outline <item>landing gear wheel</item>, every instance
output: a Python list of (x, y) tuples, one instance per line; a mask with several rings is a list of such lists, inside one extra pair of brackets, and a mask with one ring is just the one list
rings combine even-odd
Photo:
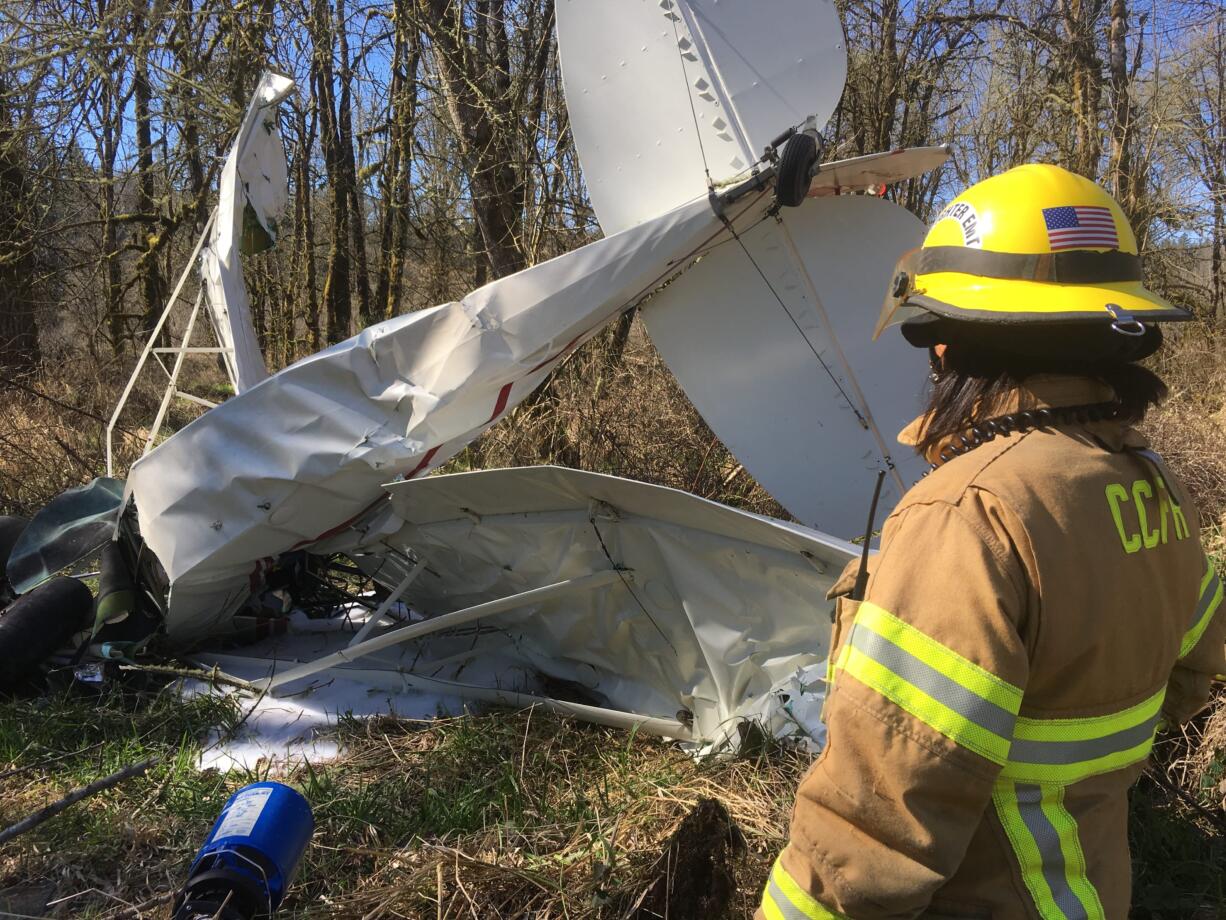
[(812, 182), (813, 171), (818, 159), (818, 148), (817, 139), (810, 133), (797, 133), (789, 139), (780, 157), (777, 167), (776, 192), (776, 203), (783, 207), (797, 207), (804, 201)]
[(31, 673), (47, 658), (68, 642), (75, 633), (89, 625), (93, 601), (91, 591), (81, 582), (71, 577), (56, 577), (13, 602), (0, 618), (0, 688), (15, 685)]

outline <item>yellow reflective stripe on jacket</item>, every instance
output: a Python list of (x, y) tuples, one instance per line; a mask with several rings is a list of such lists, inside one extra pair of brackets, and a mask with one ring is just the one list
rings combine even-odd
[(1022, 690), (994, 675), (876, 605), (864, 601), (856, 615), (852, 630), (836, 666), (951, 740), (997, 764), (1004, 765), (1008, 758), (1015, 719), (1022, 700)]
[(1201, 583), (1198, 603), (1193, 618), (1191, 627), (1183, 638), (1179, 654), (1180, 659), (1186, 657), (1197, 644), (1220, 606), (1223, 596), (1223, 587), (1221, 579), (1212, 565), (1207, 562), (1208, 569)]
[(993, 798), (994, 805), (1020, 865), (1023, 879), (1042, 920), (1105, 920), (1105, 913), (1097, 892), (1088, 878), (1085, 858), (1080, 843), (1076, 821), (1063, 805), (1064, 787), (1057, 784), (1030, 784), (1001, 781), (997, 785)]
[(1154, 736), (1161, 718), (1161, 708), (1166, 692), (1164, 687), (1149, 698), (1123, 711), (1105, 716), (1067, 719), (1039, 719), (1020, 717), (1016, 720), (1013, 743), (1001, 776), (1013, 780), (1034, 783), (1054, 782), (1070, 784), (1095, 775), (1123, 768), (1145, 759), (1151, 751)]
[(822, 905), (799, 885), (786, 871), (782, 865), (781, 861), (777, 860), (774, 865), (763, 896), (762, 909), (768, 920), (848, 920), (841, 914), (835, 913)]

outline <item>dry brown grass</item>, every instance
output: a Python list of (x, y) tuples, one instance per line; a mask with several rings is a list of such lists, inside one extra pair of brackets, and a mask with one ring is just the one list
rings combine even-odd
[[(423, 725), (383, 720), (341, 727), (347, 751), (340, 763), (294, 773), (314, 802), (319, 828), (285, 915), (305, 917), (549, 917), (632, 918), (660, 888), (659, 873), (690, 871), (660, 858), (668, 841), (697, 803), (714, 798), (725, 806), (749, 846), (728, 862), (736, 881), (728, 915), (749, 916), (774, 855), (782, 843), (794, 790), (808, 758), (786, 755), (700, 765), (667, 743), (521, 712), (478, 716)], [(621, 350), (611, 329), (580, 350), (541, 391), (455, 461), (456, 469), (551, 462), (665, 484), (765, 514), (783, 513), (704, 425), (635, 321)], [(54, 916), (167, 917), (166, 895), (183, 880), (193, 850), (228, 793), (253, 777), (199, 775), (191, 768), (191, 742), (175, 767), (85, 805), (0, 856), (0, 885), (52, 886), (59, 897), (79, 895), (51, 912)], [(1226, 697), (1209, 715), (1162, 742), (1161, 767), (1185, 799), (1151, 786), (1137, 790), (1132, 823), (1140, 886), (1154, 890), (1157, 908), (1142, 906), (1137, 917), (1191, 916), (1161, 891), (1164, 883), (1200, 911), (1226, 884), (1195, 867), (1223, 844), (1202, 809), (1221, 816), (1226, 800)], [(0, 409), (0, 510), (30, 513), (62, 488), (85, 481), (102, 469), (102, 424), (122, 380), (74, 373), (68, 366), (22, 382), (50, 399), (12, 391)], [(1207, 548), (1224, 562), (1226, 497), (1226, 341), (1192, 325), (1174, 336), (1158, 367), (1171, 384), (1172, 398), (1146, 422), (1149, 436), (1192, 491), (1203, 514)], [(66, 781), (59, 766), (26, 774), (3, 790), (10, 815), (63, 792)], [(134, 436), (156, 407), (156, 379), (144, 383), (130, 417)], [(194, 409), (174, 415), (173, 426), (191, 420)]]
[(578, 350), (543, 387), (455, 461), (456, 468), (471, 469), (552, 463), (574, 468), (618, 475), (684, 490), (743, 509), (788, 519), (787, 513), (740, 465), (703, 421), (651, 343), (641, 322), (635, 317), (620, 349), (617, 324)]
[[(642, 900), (662, 873), (684, 871), (659, 860), (669, 837), (702, 800), (722, 802), (747, 843), (745, 852), (729, 864), (736, 881), (726, 915), (740, 917), (752, 914), (771, 863), (783, 841), (792, 794), (808, 759), (794, 755), (702, 764), (662, 742), (528, 712), (477, 717), (434, 724), (425, 729), (380, 719), (351, 728), (346, 758), (329, 772), (328, 788), (313, 795), (320, 818), (315, 871), (303, 872), (305, 887), (296, 897), (305, 917), (641, 917)], [(327, 803), (370, 793), (373, 784), (386, 784), (365, 812), (331, 812)], [(344, 891), (328, 892), (324, 866), (334, 863), (360, 869)], [(396, 817), (381, 817), (380, 804), (397, 802)], [(686, 917), (678, 900), (669, 911), (675, 917)], [(310, 795), (314, 776), (304, 776)]]
[[(669, 899), (717, 848), (719, 828), (688, 833), (689, 846), (662, 857), (670, 838), (699, 803), (715, 800), (725, 808), (745, 845), (722, 857), (719, 869), (731, 878), (718, 909), (709, 904), (703, 918), (750, 916), (772, 861), (783, 841), (792, 794), (809, 758), (775, 751), (771, 757), (700, 763), (668, 743), (528, 711), (494, 713), (420, 723), (383, 719), (344, 723), (339, 731), (346, 753), (334, 764), (293, 769), (284, 777), (304, 790), (314, 809), (317, 829), (294, 888), (279, 916), (307, 918), (631, 918), (649, 920), (663, 907), (674, 920), (698, 920), (682, 895)], [(169, 758), (153, 772), (85, 802), (0, 850), (0, 915), (14, 886), (61, 904), (29, 913), (57, 917), (168, 917), (167, 897), (185, 880), (191, 857), (229, 793), (269, 771), (252, 775), (200, 773), (192, 766), (200, 742), (186, 740), (175, 755), (176, 734), (198, 711), (167, 708), (165, 695), (133, 709), (131, 730), (112, 705), (99, 713), (86, 701), (63, 698), (44, 704), (0, 701), (0, 715), (22, 724), (0, 732), (0, 826), (52, 798), (104, 767), (158, 753)], [(66, 722), (82, 723), (87, 739), (104, 743), (51, 765), (51, 752), (84, 746)], [(35, 722), (39, 708), (65, 716), (51, 723)]]
[(1168, 343), (1156, 360), (1155, 368), (1171, 387), (1169, 399), (1146, 420), (1145, 430), (1155, 449), (1164, 457), (1191, 492), (1201, 512), (1201, 520), (1207, 527), (1222, 526), (1226, 513), (1226, 336), (1214, 332), (1202, 323), (1191, 323), (1168, 334)]

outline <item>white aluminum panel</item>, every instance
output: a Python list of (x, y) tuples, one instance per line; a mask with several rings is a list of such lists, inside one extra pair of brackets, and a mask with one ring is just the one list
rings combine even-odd
[(207, 245), (202, 249), (201, 270), (213, 327), (224, 351), (223, 359), (238, 394), (245, 392), (269, 377), (252, 322), (252, 309), (243, 278), (240, 251), (245, 210), (249, 204), (257, 220), (274, 240), (277, 233), (277, 221), (288, 199), (286, 155), (277, 125), (277, 107), (295, 87), (289, 78), (265, 72), (260, 81), (222, 171), (217, 216)]
[[(405, 594), (412, 608), (432, 616), (617, 566), (628, 569), (624, 582), (499, 614), (481, 622), (492, 630), (485, 638), (523, 663), (523, 671), (583, 685), (605, 706), (670, 719), (680, 708), (692, 713), (695, 736), (711, 743), (736, 734), (735, 725), (748, 709), (768, 723), (793, 724), (772, 697), (771, 688), (826, 659), (830, 638), (828, 589), (857, 550), (854, 546), (798, 526), (743, 512), (676, 490), (599, 474), (549, 466), (464, 473), (390, 485), (392, 510), (406, 522), (402, 531), (382, 538), (383, 544), (416, 550), (429, 560), (427, 571)], [(403, 649), (401, 661), (421, 674), (433, 673), (432, 658), (450, 653), (432, 638)], [(477, 641), (466, 637), (475, 654), (462, 662), (467, 676), (487, 670), (490, 660)], [(508, 685), (506, 668), (498, 684)]]
[[(736, 242), (725, 243), (646, 306), (642, 314), (654, 343), (705, 420), (753, 476), (800, 521), (845, 539), (862, 534), (877, 470), (892, 470), (883, 490), (879, 521), (923, 471), (922, 462), (893, 438), (918, 412), (926, 374), (926, 356), (893, 334), (873, 343), (870, 335), (897, 257), (920, 243), (925, 227), (910, 213), (886, 201), (861, 195), (814, 199), (742, 234), (743, 242), (784, 303), (780, 303)], [(803, 261), (803, 271), (795, 264), (785, 235), (789, 234)], [(817, 289), (820, 305), (810, 296), (809, 281)]]
[(815, 115), (819, 126), (828, 119), (841, 94), (847, 70), (842, 31), (836, 9), (829, 0), (775, 0), (765, 7), (759, 0), (560, 0), (557, 6), (559, 49), (570, 119), (593, 207), (606, 233), (613, 233), (708, 193), (706, 169), (717, 184), (747, 169), (775, 136)]
[(952, 149), (947, 145), (925, 147), (905, 148), (823, 163), (816, 172), (810, 192), (815, 197), (832, 191), (862, 189), (892, 184), (912, 178), (938, 168), (948, 160)]
[[(728, 234), (704, 199), (481, 288), (457, 302), (391, 319), (286, 369), (205, 414), (134, 465), (127, 483), (138, 507), (142, 532), (172, 581), (167, 629), (174, 636), (202, 635), (221, 628), (259, 579), (260, 561), (342, 532), (385, 495), (381, 485), (399, 476), (415, 479), (445, 462), (528, 396), (566, 356), (616, 315), (689, 267), (695, 258)], [(765, 193), (742, 200), (732, 211), (748, 226), (770, 203)]]

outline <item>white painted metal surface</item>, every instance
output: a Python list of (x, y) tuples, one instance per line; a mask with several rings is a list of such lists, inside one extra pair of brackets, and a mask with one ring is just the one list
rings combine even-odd
[(947, 161), (951, 153), (949, 144), (926, 147), (908, 148), (823, 163), (814, 175), (810, 196), (817, 197), (839, 191), (857, 190), (889, 185), (922, 175), (939, 167)]
[(530, 589), (505, 597), (495, 599), (460, 610), (440, 615), (432, 619), (389, 630), (314, 661), (305, 663), (256, 683), (257, 688), (273, 691), (295, 681), (315, 675), (336, 665), (354, 662), (375, 652), (402, 644), (445, 629), (451, 629), (510, 610), (525, 608), (539, 609), (539, 605), (565, 595), (608, 587), (623, 577), (613, 569), (604, 569), (557, 583)]
[[(469, 656), (454, 663), (466, 680), (495, 681), (509, 657), (524, 670), (583, 687), (603, 707), (672, 719), (680, 709), (692, 714), (695, 737), (711, 741), (733, 731), (740, 714), (756, 707), (774, 719), (780, 702), (765, 702), (773, 687), (826, 658), (830, 636), (829, 602), (824, 595), (845, 565), (858, 554), (853, 546), (808, 529), (725, 507), (679, 491), (592, 473), (545, 467), (438, 476), (391, 486), (391, 511), (406, 523), (398, 532), (380, 537), (382, 544), (422, 550), (430, 560), (428, 571), (406, 593), (414, 609), (432, 616), (611, 567), (633, 570), (625, 584), (571, 595), (532, 609), (510, 611), (483, 622), (490, 632), (463, 641)], [(433, 639), (415, 648), (406, 646), (401, 660), (418, 673), (432, 674), (432, 659), (456, 651)]]
[(599, 474), (549, 467), (454, 474), (392, 484), (383, 523), (351, 552), (360, 565), (390, 585), (401, 577), (385, 565), (389, 553), (424, 552), (430, 561), (405, 594), (414, 611), (428, 618), (384, 632), (363, 649), (349, 649), (341, 621), (299, 621), (290, 635), (267, 639), (241, 654), (203, 649), (194, 658), (310, 704), (315, 686), (325, 707), (333, 683), (427, 694), (446, 712), (459, 712), (447, 699), (482, 700), (523, 707), (540, 703), (579, 718), (694, 740), (709, 749), (738, 748), (740, 723), (751, 719), (771, 736), (819, 748), (824, 737), (816, 718), (824, 692), (821, 676), (830, 641), (829, 588), (847, 563), (858, 558), (856, 547), (800, 526), (732, 509), (679, 491)]
[[(720, 247), (644, 308), (642, 315), (654, 343), (705, 420), (754, 477), (801, 522), (847, 539), (862, 533), (877, 469), (891, 470), (882, 498), (881, 519), (924, 470), (915, 454), (895, 443), (895, 434), (918, 413), (927, 371), (923, 353), (906, 345), (900, 337), (870, 341), (876, 310), (899, 254), (920, 244), (925, 228), (912, 214), (886, 201), (866, 196), (839, 196), (808, 201), (800, 208), (781, 211), (781, 223), (765, 221), (741, 236), (754, 261), (733, 242)], [(754, 262), (782, 299), (778, 302)]]
[(558, 0), (557, 9), (559, 48), (569, 114), (593, 207), (606, 233), (613, 233), (708, 193), (707, 172), (717, 185), (748, 169), (772, 139), (811, 116), (824, 125), (841, 95), (846, 72), (843, 30), (831, 0), (639, 0)]
[[(234, 390), (241, 393), (268, 376), (252, 321), (249, 298), (243, 278), (239, 251), (247, 207), (264, 230), (275, 240), (277, 220), (287, 200), (287, 165), (283, 146), (277, 127), (277, 105), (293, 91), (292, 79), (265, 72), (257, 86), (223, 168), (217, 208), (212, 211), (180, 277), (137, 362), (106, 428), (107, 476), (115, 476), (114, 433), (132, 391), (150, 356), (175, 355), (174, 371), (166, 370), (169, 380), (144, 449), (146, 455), (160, 434), (162, 423), (174, 397), (209, 408), (215, 403), (179, 390), (177, 384), (185, 355), (214, 354), (221, 356)], [(182, 294), (189, 278), (197, 269), (198, 258), (201, 286), (180, 343), (172, 347), (155, 347), (174, 327), (169, 322), (177, 304), (190, 301)], [(201, 347), (191, 345), (198, 312), (203, 302), (220, 347)]]
[(253, 324), (250, 303), (243, 279), (240, 252), (245, 213), (248, 207), (260, 225), (275, 241), (277, 234), (277, 221), (288, 199), (286, 158), (277, 123), (277, 106), (295, 87), (292, 79), (267, 72), (261, 78), (221, 174), (217, 221), (201, 256), (201, 269), (214, 329), (223, 348), (227, 369), (237, 392), (244, 392), (268, 376)]
[[(413, 479), (443, 463), (530, 394), (569, 353), (619, 313), (685, 271), (699, 254), (719, 245), (728, 233), (703, 199), (658, 218), (482, 288), (461, 301), (393, 319), (299, 363), (208, 412), (136, 464), (128, 477), (146, 540), (166, 570), (172, 585), (167, 630), (175, 637), (204, 636), (223, 626), (259, 580), (261, 561), (344, 530), (384, 497), (382, 484), (400, 476)], [(732, 216), (742, 228), (756, 222), (770, 201), (765, 193), (738, 201)]]

